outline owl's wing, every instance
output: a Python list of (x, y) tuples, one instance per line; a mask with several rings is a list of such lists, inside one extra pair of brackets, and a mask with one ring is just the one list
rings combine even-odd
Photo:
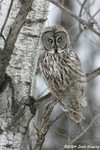
[[(72, 51), (73, 59), (74, 64), (75, 62), (75, 66), (73, 66), (77, 68), (73, 68), (77, 70), (77, 76), (80, 82), (81, 81), (80, 83), (79, 81), (80, 86), (82, 89), (83, 96), (82, 97), (80, 100), (81, 105), (84, 107), (88, 106), (87, 105), (87, 101), (85, 95), (85, 91), (87, 83), (86, 76), (84, 72), (83, 73), (81, 63), (78, 57), (75, 52)], [(79, 77), (78, 75), (79, 73)]]

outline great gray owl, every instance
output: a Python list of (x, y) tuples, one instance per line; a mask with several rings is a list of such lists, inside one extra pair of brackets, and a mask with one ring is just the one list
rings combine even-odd
[(51, 92), (58, 100), (63, 107), (65, 111), (68, 111), (68, 113), (67, 113), (71, 119), (78, 123), (79, 122), (81, 121), (83, 117), (82, 112), (82, 106), (84, 106), (84, 108), (87, 104), (85, 98), (85, 97), (86, 77), (82, 70), (79, 58), (78, 57), (72, 49), (72, 48), (69, 36), (66, 30), (61, 26), (53, 26), (45, 28), (41, 35), (41, 40), (43, 48), (43, 51), (39, 58), (39, 65), (47, 85)]

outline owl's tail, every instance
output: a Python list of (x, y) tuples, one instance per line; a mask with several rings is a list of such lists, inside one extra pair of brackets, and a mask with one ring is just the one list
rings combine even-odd
[[(63, 109), (66, 113), (68, 117), (77, 123), (81, 122), (82, 119), (85, 119), (84, 116), (82, 115), (82, 106), (80, 104), (77, 103), (77, 105), (75, 105), (75, 103), (74, 104), (73, 106), (72, 103), (68, 106), (65, 105), (65, 103), (62, 102), (62, 101), (59, 101), (60, 106), (63, 108)], [(70, 102), (72, 102), (70, 101)], [(75, 101), (74, 102), (75, 102)]]

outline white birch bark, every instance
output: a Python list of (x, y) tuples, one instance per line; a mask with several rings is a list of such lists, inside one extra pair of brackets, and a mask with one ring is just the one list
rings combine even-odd
[[(7, 69), (7, 73), (12, 79), (11, 84), (9, 84), (4, 92), (0, 94), (0, 150), (4, 150), (8, 149), (13, 150), (18, 150), (20, 149), (25, 150), (29, 150), (34, 147), (34, 144), (36, 140), (36, 130), (33, 125), (33, 123), (36, 123), (37, 119), (37, 115), (33, 118), (29, 125), (29, 127), (25, 135), (25, 132), (26, 128), (29, 121), (32, 116), (30, 112), (28, 107), (26, 107), (24, 111), (24, 115), (19, 114), (23, 116), (17, 119), (19, 119), (16, 124), (12, 124), (12, 128), (9, 128), (10, 123), (12, 122), (12, 117), (14, 120), (14, 115), (18, 114), (18, 112), (20, 108), (19, 104), (21, 100), (21, 98), (27, 95), (29, 96), (31, 94), (32, 80), (33, 79), (34, 80), (37, 64), (39, 52), (40, 51), (39, 40), (40, 33), (43, 27), (43, 24), (47, 16), (48, 4), (45, 0), (33, 0), (32, 9), (29, 13), (27, 17), (25, 25), (23, 26), (17, 39), (13, 53), (11, 57), (10, 63)], [(8, 34), (10, 29), (11, 24), (13, 23), (16, 16), (21, 6), (21, 3), (17, 0), (15, 0), (6, 26), (4, 32), (3, 32), (6, 38)], [(1, 9), (0, 20), (1, 22), (0, 27), (2, 27), (4, 19), (7, 13), (10, 4), (10, 0), (3, 0), (2, 6)], [(3, 48), (3, 43), (1, 38), (0, 47)], [(23, 105), (22, 108), (24, 107)]]

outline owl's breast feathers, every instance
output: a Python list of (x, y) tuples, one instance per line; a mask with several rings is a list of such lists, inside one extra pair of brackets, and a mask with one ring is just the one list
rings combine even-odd
[(80, 98), (84, 97), (85, 94), (86, 78), (82, 70), (80, 62), (77, 56), (74, 52), (69, 53), (71, 54), (66, 54), (65, 52), (63, 53), (57, 54), (43, 53), (41, 57), (40, 62), (39, 62), (41, 70), (43, 74), (43, 75), (48, 87), (52, 93), (57, 95), (60, 96), (61, 94), (71, 97), (69, 96), (76, 98)]
[(74, 52), (69, 53), (71, 54), (66, 54), (64, 51), (63, 53), (57, 54), (43, 53), (40, 58), (39, 60), (40, 60), (39, 62), (41, 70), (46, 81), (47, 82), (49, 82), (49, 84), (55, 84), (52, 86), (56, 86), (57, 89), (68, 89), (73, 92), (72, 88), (73, 89), (78, 90), (86, 85), (86, 78), (82, 70), (80, 62), (77, 56)]

